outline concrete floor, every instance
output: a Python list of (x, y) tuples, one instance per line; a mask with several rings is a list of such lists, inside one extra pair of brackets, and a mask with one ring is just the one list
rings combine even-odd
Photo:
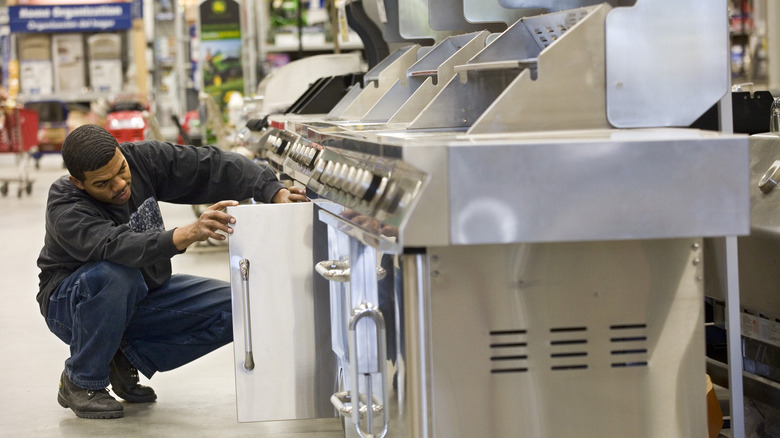
[[(335, 438), (344, 436), (338, 419), (328, 419), (263, 423), (237, 423), (236, 416), (232, 345), (224, 347), (192, 363), (173, 371), (157, 374), (150, 382), (142, 377), (142, 383), (152, 386), (158, 394), (158, 401), (150, 404), (125, 404), (125, 418), (112, 420), (89, 420), (77, 418), (70, 409), (61, 408), (56, 399), (58, 380), (68, 353), (68, 347), (49, 332), (39, 311), (35, 297), (38, 287), (38, 271), (36, 261), (43, 239), (45, 201), (50, 183), (65, 172), (60, 155), (44, 155), (40, 161), (40, 170), (30, 166), (30, 176), (34, 180), (31, 194), (17, 197), (18, 184), (11, 182), (8, 195), (0, 198), (0, 228), (3, 238), (0, 248), (0, 292), (2, 299), (0, 312), (0, 435), (10, 437), (180, 437)], [(173, 272), (190, 273), (229, 280), (226, 249), (205, 249), (187, 251), (173, 259)], [(162, 205), (163, 213), (168, 228), (195, 220), (192, 210), (185, 206)], [(15, 155), (3, 154), (0, 158), (0, 178), (15, 178), (19, 175)]]

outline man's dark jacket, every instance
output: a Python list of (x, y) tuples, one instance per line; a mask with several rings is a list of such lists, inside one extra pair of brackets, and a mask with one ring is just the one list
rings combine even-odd
[(173, 229), (164, 230), (157, 201), (184, 204), (210, 204), (223, 200), (242, 200), (251, 198), (263, 202), (270, 202), (277, 191), (283, 187), (269, 168), (258, 164), (237, 153), (227, 152), (215, 147), (193, 147), (153, 141), (123, 143), (119, 147), (127, 162), (131, 173), (131, 198), (126, 204), (119, 206), (96, 201), (85, 192), (79, 189), (65, 175), (55, 181), (49, 191), (45, 217), (45, 239), (37, 263), (40, 270), (38, 300), (43, 317), (47, 316), (49, 299), (59, 283), (85, 263), (103, 261), (109, 261), (130, 267), (140, 268), (150, 290), (163, 285), (171, 276), (170, 259), (179, 252), (173, 244)]

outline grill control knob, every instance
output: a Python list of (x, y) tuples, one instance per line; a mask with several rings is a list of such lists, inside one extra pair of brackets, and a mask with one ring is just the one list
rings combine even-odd
[(307, 166), (311, 166), (318, 152), (318, 150), (316, 147), (312, 146), (311, 148), (310, 146), (306, 159), (306, 164)]
[(289, 154), (290, 158), (296, 161), (299, 155), (299, 152), (301, 148), (302, 147), (300, 142), (296, 141), (293, 145), (291, 149)]
[(323, 170), (322, 176), (320, 177), (320, 181), (324, 184), (329, 185), (330, 183), (331, 178), (333, 170), (335, 166), (334, 162), (330, 161), (327, 161)]
[(385, 192), (388, 182), (388, 177), (381, 177), (377, 186), (372, 195), (369, 193), (370, 198), (368, 202), (370, 208), (374, 208), (382, 197), (384, 196)]
[(346, 164), (342, 164), (338, 172), (335, 172), (335, 175), (337, 178), (334, 184), (335, 187), (341, 189), (343, 188), (345, 183), (347, 174), (349, 170), (350, 166)]
[(326, 165), (328, 162), (322, 158), (318, 158), (315, 162), (314, 164), (314, 168), (312, 174), (312, 178), (315, 180), (320, 180)]
[(347, 166), (347, 169), (342, 173), (345, 173), (344, 181), (342, 185), (342, 189), (350, 194), (354, 193), (352, 189), (354, 185), (355, 178), (357, 171), (356, 167), (351, 166)]
[(364, 198), (370, 186), (373, 179), (373, 175), (370, 171), (363, 169), (356, 179), (356, 184), (354, 192), (356, 196), (360, 198)]

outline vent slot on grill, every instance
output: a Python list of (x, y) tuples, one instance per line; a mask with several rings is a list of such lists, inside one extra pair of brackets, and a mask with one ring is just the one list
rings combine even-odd
[(610, 345), (611, 367), (615, 368), (648, 367), (648, 352), (647, 343), (646, 324), (640, 323), (638, 324), (623, 324), (610, 326)]
[(583, 326), (573, 326), (569, 327), (554, 327), (549, 329), (551, 338), (549, 344), (551, 348), (550, 358), (551, 360), (550, 369), (553, 371), (567, 371), (588, 369), (589, 365), (587, 361), (589, 354), (587, 350), (588, 341), (587, 336), (587, 327)]
[(491, 373), (495, 374), (518, 373), (526, 373), (528, 370), (527, 359), (528, 361), (527, 346), (527, 331), (522, 329), (514, 330), (498, 330), (490, 332), (491, 340), (490, 346), (491, 352)]

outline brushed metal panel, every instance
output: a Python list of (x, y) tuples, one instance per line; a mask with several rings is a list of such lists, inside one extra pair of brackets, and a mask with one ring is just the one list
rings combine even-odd
[(706, 430), (704, 336), (700, 240), (692, 239), (506, 245), (429, 248), (431, 346), (434, 436), (438, 438), (503, 437), (685, 437), (700, 436)]
[(408, 40), (414, 40), (430, 38), (438, 42), (451, 35), (456, 35), (463, 32), (456, 29), (454, 30), (438, 31), (431, 28), (429, 19), (431, 10), (430, 12), (428, 5), (428, 0), (398, 0), (398, 20), (399, 32), (402, 37)]
[(479, 24), (468, 23), (463, 14), (463, 0), (428, 0), (428, 7), (429, 11), (435, 11), (435, 13), (431, 14), (429, 22), (430, 26), (433, 30), (441, 31), (456, 30), (463, 32), (470, 32), (483, 30), (485, 28)]
[[(474, 139), (474, 144), (451, 147), (449, 151), (449, 191), (451, 211), (451, 239), (454, 244), (595, 240), (737, 235), (747, 233), (749, 225), (747, 136), (721, 135), (688, 130), (668, 130), (616, 131), (601, 138), (573, 138), (568, 141), (545, 140), (505, 142)], [(473, 175), (489, 175), (489, 178), (474, 178)]]
[(729, 91), (730, 81), (728, 34), (728, 18), (726, 0), (691, 0), (682, 2), (674, 0), (638, 0), (634, 7), (613, 9), (606, 19), (606, 69), (607, 117), (613, 126), (622, 128), (664, 126), (689, 126)]
[[(523, 20), (528, 28), (528, 35), (536, 35), (542, 30), (556, 38), (547, 37), (549, 46), (543, 48), (538, 55), (538, 65), (533, 73), (531, 69), (524, 70), (509, 84), (472, 125), (468, 133), (524, 132), (563, 129), (591, 129), (608, 128), (604, 82), (604, 20), (610, 9), (606, 4), (589, 10), (580, 9), (566, 13), (552, 14)], [(548, 30), (565, 29), (558, 36)], [(494, 44), (502, 44), (502, 36)]]
[[(318, 345), (318, 333), (329, 333), (329, 320), (318, 326), (317, 312), (328, 312), (326, 299), (322, 310), (316, 308), (317, 301), (313, 295), (313, 203), (293, 204), (262, 204), (227, 208), (236, 219), (229, 241), (233, 314), (237, 409), (239, 422), (332, 417), (336, 415), (329, 399), (336, 384), (336, 370), (332, 368), (333, 356), (329, 336), (324, 336), (326, 345)], [(239, 264), (242, 259), (250, 260), (249, 285), (252, 347), (255, 365), (252, 371), (245, 370), (244, 302)]]
[(462, 12), (468, 22), (475, 23), (479, 23), (502, 22), (510, 25), (521, 18), (544, 13), (547, 10), (534, 7), (522, 8), (517, 8), (502, 5), (499, 1), (494, 0), (490, 1), (480, 0), (462, 0), (463, 5)]

